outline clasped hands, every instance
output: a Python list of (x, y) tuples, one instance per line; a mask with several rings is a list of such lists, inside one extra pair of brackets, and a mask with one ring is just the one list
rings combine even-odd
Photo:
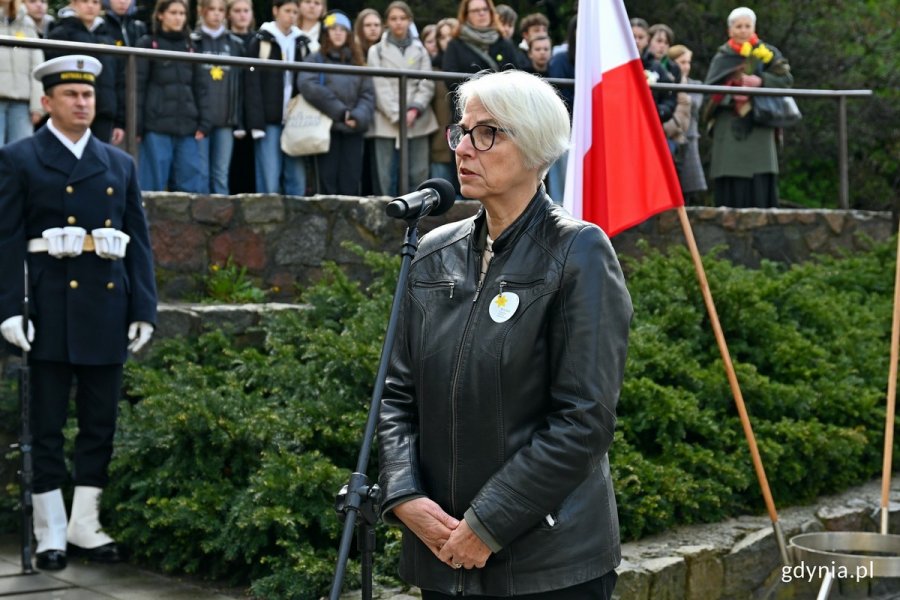
[(464, 568), (468, 569), (484, 567), (492, 551), (475, 535), (464, 519), (460, 521), (448, 514), (435, 502), (422, 496), (394, 507), (393, 512), (434, 554), (438, 559), (454, 569)]
[[(27, 352), (31, 350), (30, 342), (34, 341), (35, 327), (29, 318), (27, 325), (27, 335), (23, 323), (23, 318), (20, 314), (6, 319), (0, 325), (0, 332), (5, 340)], [(154, 329), (153, 325), (147, 322), (137, 321), (131, 323), (128, 330), (128, 338), (130, 342), (127, 349), (134, 353), (138, 352), (151, 339)]]

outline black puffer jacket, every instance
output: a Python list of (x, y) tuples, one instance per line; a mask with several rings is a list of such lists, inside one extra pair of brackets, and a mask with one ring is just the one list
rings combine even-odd
[[(332, 130), (344, 133), (361, 133), (367, 131), (373, 121), (375, 106), (375, 93), (371, 77), (332, 73), (300, 72), (297, 76), (297, 86), (301, 94), (310, 104), (333, 120)], [(328, 54), (315, 53), (307, 57), (306, 61), (330, 64), (350, 64), (350, 50), (346, 47), (341, 51), (335, 51)], [(346, 113), (358, 122), (356, 128), (352, 129), (343, 122)]]
[[(599, 228), (572, 218), (540, 190), (520, 217), (493, 242), (494, 255), (479, 292), (478, 283), (485, 232), (485, 211), (470, 219), (440, 227), (423, 238), (412, 266), (381, 408), (379, 428), (380, 483), (385, 494), (383, 518), (396, 522), (391, 509), (404, 500), (426, 495), (454, 517), (465, 520), (493, 552), (483, 569), (455, 570), (440, 561), (405, 527), (400, 572), (405, 581), (450, 595), (520, 595), (565, 588), (600, 577), (620, 562), (619, 528), (607, 454), (613, 439), (616, 406), (622, 382), (632, 306), (613, 247)], [(501, 295), (518, 306), (506, 320), (490, 317), (489, 306)]]
[[(244, 73), (242, 68), (216, 64), (215, 59), (211, 58), (211, 63), (202, 64), (203, 78), (209, 88), (208, 102), (203, 107), (207, 113), (212, 127), (228, 127), (244, 130)], [(199, 30), (190, 35), (193, 45), (201, 53), (220, 56), (241, 57), (245, 55), (242, 39), (226, 31), (217, 38)]]
[[(115, 55), (85, 52), (101, 61), (102, 70), (96, 82), (96, 113), (99, 117), (113, 120), (115, 126), (125, 128), (125, 94), (124, 62)], [(47, 39), (72, 42), (115, 45), (115, 41), (108, 33), (106, 25), (99, 18), (96, 25), (90, 30), (86, 28), (78, 16), (63, 18), (48, 34)], [(45, 49), (46, 60), (73, 53), (70, 51)]]
[(131, 15), (127, 15), (121, 16), (108, 9), (103, 17), (106, 24), (109, 35), (114, 39), (117, 46), (135, 46), (138, 40), (148, 33), (146, 24), (135, 17)]
[[(245, 80), (246, 123), (248, 129), (264, 130), (267, 124), (281, 124), (283, 120), (284, 104), (284, 71), (276, 69), (266, 69), (258, 68), (246, 73)], [(250, 42), (246, 56), (253, 58), (267, 58), (274, 61), (282, 61), (281, 48), (273, 35), (268, 31), (261, 29)], [(309, 39), (302, 35), (295, 39), (294, 62), (301, 62), (309, 53)], [(292, 95), (296, 94), (295, 88)]]
[[(211, 124), (206, 107), (208, 103), (209, 90), (202, 65), (183, 61), (138, 59), (137, 64), (138, 94), (138, 112), (137, 127), (138, 135), (144, 135), (146, 131), (176, 136), (193, 136), (197, 130), (209, 135)], [(136, 47), (171, 51), (194, 52), (188, 33), (178, 32), (162, 32), (141, 37)]]

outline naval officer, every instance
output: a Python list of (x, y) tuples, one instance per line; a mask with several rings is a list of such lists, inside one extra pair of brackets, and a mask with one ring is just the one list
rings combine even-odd
[[(8, 342), (29, 352), (33, 396), (31, 414), (34, 469), (34, 530), (37, 543), (36, 563), (39, 569), (56, 570), (66, 567), (67, 551), (96, 561), (113, 562), (120, 560), (116, 543), (102, 530), (99, 520), (99, 497), (107, 482), (124, 364), (128, 351), (137, 352), (151, 337), (156, 319), (156, 295), (151, 248), (135, 165), (130, 156), (92, 136), (89, 128), (95, 116), (95, 83), (102, 66), (96, 58), (69, 54), (37, 65), (32, 75), (43, 83), (42, 106), (51, 118), (35, 135), (0, 149), (0, 332)], [(71, 477), (75, 487), (69, 518), (60, 489), (69, 479), (63, 452), (63, 433), (73, 379), (77, 383), (75, 394), (78, 426)], [(21, 315), (26, 260), (29, 278), (31, 309), (28, 320)]]

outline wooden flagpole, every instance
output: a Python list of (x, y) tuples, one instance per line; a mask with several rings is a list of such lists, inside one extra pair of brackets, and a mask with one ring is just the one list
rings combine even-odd
[(882, 481), (880, 533), (888, 534), (889, 501), (892, 461), (893, 439), (895, 415), (896, 385), (898, 369), (898, 346), (900, 346), (900, 231), (898, 231), (898, 243), (895, 273), (894, 298), (890, 352), (889, 374), (887, 392), (887, 404), (885, 428)]
[(791, 565), (790, 559), (774, 502), (738, 381), (710, 290), (700, 255), (686, 211), (683, 205), (676, 208), (693, 261), (703, 297), (725, 368), (727, 377), (750, 450), (753, 466), (757, 476), (767, 510), (771, 521), (782, 560), (785, 565)]

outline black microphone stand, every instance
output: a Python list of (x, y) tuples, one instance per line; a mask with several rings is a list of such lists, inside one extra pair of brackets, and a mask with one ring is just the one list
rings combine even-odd
[(418, 220), (425, 215), (421, 213), (407, 218), (407, 227), (401, 251), (401, 265), (373, 392), (367, 422), (355, 472), (351, 474), (348, 484), (342, 487), (336, 498), (335, 509), (345, 522), (330, 596), (330, 600), (339, 600), (350, 549), (350, 545), (357, 516), (361, 517), (358, 535), (358, 547), (360, 552), (362, 585), (361, 600), (371, 600), (373, 592), (373, 572), (375, 541), (375, 527), (380, 511), (381, 491), (377, 483), (370, 486), (366, 473), (371, 448), (380, 411), (380, 403), (397, 327), (402, 299), (405, 292), (411, 263), (417, 251)]
[[(21, 557), (22, 573), (27, 574), (33, 574), (32, 557), (33, 535), (32, 527), (33, 509), (33, 475), (32, 436), (30, 422), (31, 403), (30, 368), (28, 362), (28, 351), (22, 349), (19, 381), (21, 436), (17, 445), (21, 456), (20, 482), (21, 490)], [(26, 339), (28, 335), (29, 313), (29, 297), (28, 290), (29, 286), (28, 267), (26, 261), (24, 270), (23, 322), (22, 320), (23, 333)]]

